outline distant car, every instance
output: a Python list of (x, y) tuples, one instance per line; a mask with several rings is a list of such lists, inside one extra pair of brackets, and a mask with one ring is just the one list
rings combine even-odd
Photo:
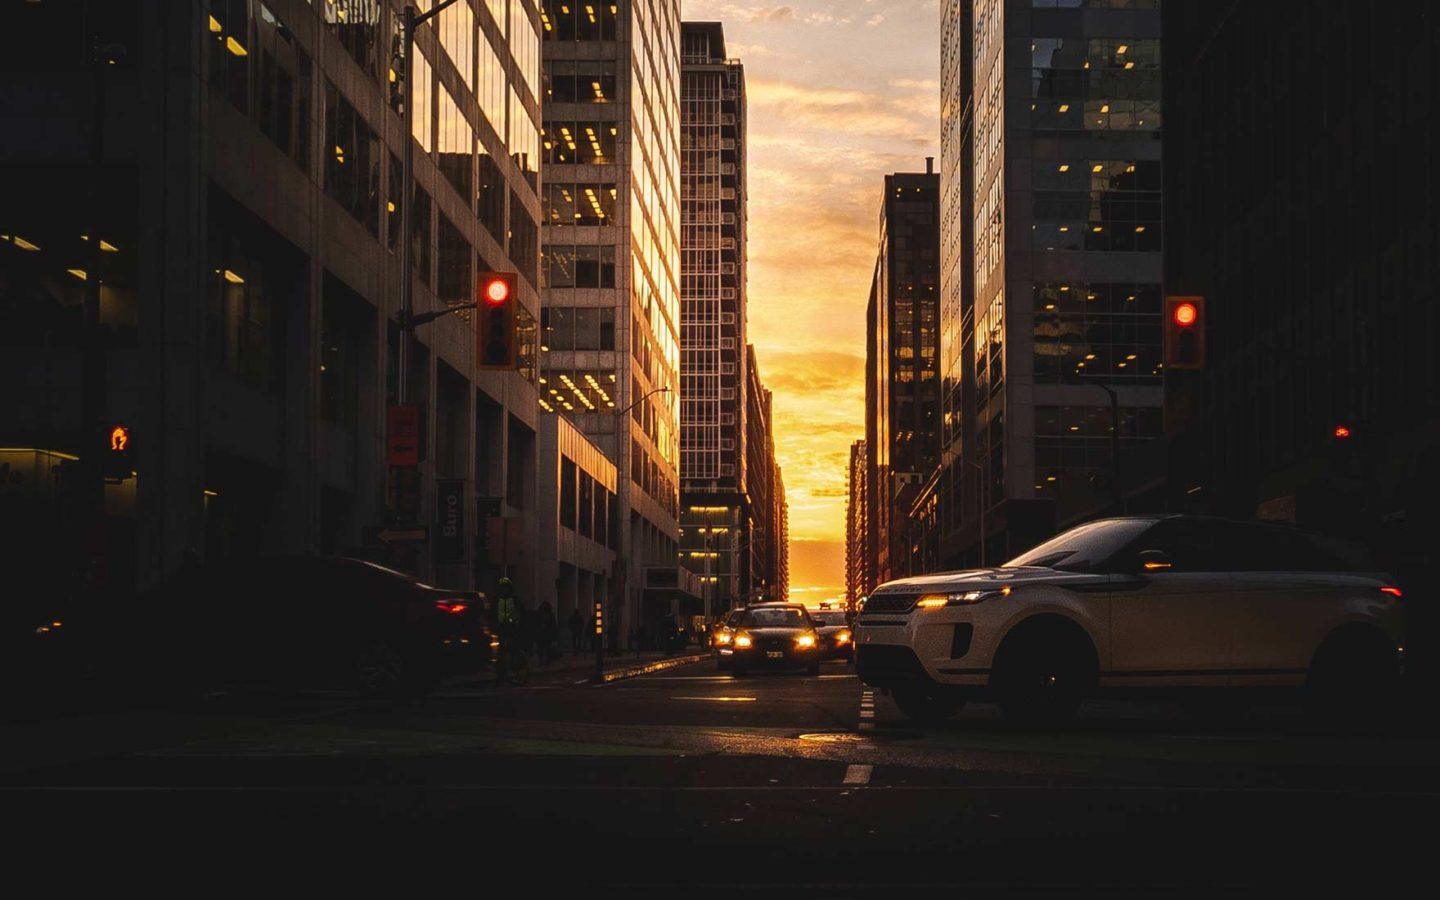
[(815, 624), (802, 604), (763, 603), (747, 607), (734, 627), (734, 635), (729, 647), (720, 647), (718, 651), (721, 665), (740, 677), (756, 669), (804, 669), (810, 674), (819, 674), (823, 653)]
[(1296, 529), (1271, 524), (1189, 516), (1142, 516), (1097, 520), (1062, 533), (1000, 567), (913, 577), (885, 583), (872, 592), (857, 622), (857, 673), (863, 682), (889, 691), (904, 714), (920, 719), (949, 716), (969, 698), (996, 699), (1008, 716), (1056, 720), (1073, 714), (1083, 699), (1100, 690), (1160, 692), (1181, 698), (1235, 698), (1242, 690), (1299, 692), (1319, 707), (1354, 709), (1391, 700), (1398, 689), (1402, 630), (1402, 592), (1388, 575), (1374, 571), (1348, 547)]
[(728, 669), (732, 654), (721, 654), (722, 649), (730, 648), (734, 636), (735, 628), (745, 611), (745, 607), (736, 607), (726, 612), (717, 622), (711, 632), (710, 645), (716, 652), (717, 663), (721, 669)]
[(853, 660), (853, 634), (847, 613), (843, 610), (821, 609), (810, 613), (812, 619), (815, 623), (825, 658)]
[(183, 576), (163, 588), (142, 596), (114, 622), (105, 651), (118, 671), (128, 669), (146, 683), (188, 690), (331, 687), (376, 696), (425, 693), (445, 675), (478, 670), (487, 664), (492, 649), (481, 594), (440, 589), (422, 583), (409, 575), (364, 561), (346, 558), (281, 557), (215, 565)]

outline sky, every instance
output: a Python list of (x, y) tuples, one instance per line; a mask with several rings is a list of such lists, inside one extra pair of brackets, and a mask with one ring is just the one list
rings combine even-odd
[(808, 602), (843, 595), (846, 481), (850, 443), (864, 436), (865, 307), (878, 246), (878, 215), (885, 173), (924, 171), (925, 157), (939, 154), (939, 16), (937, 0), (806, 0), (779, 4), (721, 0), (681, 0), (684, 20), (723, 22), (728, 55), (744, 62), (748, 95), (749, 339), (756, 347), (761, 379), (774, 393), (774, 433), (789, 505), (791, 598)]

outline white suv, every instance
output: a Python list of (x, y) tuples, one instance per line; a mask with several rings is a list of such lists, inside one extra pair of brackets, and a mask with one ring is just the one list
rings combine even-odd
[(1398, 685), (1401, 660), (1401, 592), (1385, 574), (1370, 572), (1349, 548), (1291, 527), (1190, 516), (1146, 516), (1098, 520), (1065, 532), (1000, 567), (913, 577), (883, 584), (867, 598), (854, 628), (859, 679), (890, 693), (906, 716), (928, 720), (953, 714), (969, 697), (998, 700), (1007, 716), (1052, 720), (1072, 715), (1084, 698), (1101, 689), (1157, 690), (1184, 699), (1236, 696), (1239, 689), (1306, 690), (1311, 700), (1333, 706), (1389, 701)]

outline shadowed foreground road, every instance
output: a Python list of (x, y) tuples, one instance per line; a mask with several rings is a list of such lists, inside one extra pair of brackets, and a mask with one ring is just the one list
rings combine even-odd
[[(198, 715), (137, 711), (45, 719), (11, 726), (4, 771), (6, 819), (24, 827), (17, 859), (123, 857), (125, 870), (146, 859), (146, 877), (160, 884), (195, 863), (248, 879), (293, 863), (327, 879), (350, 880), (402, 864), (418, 876), (461, 876), (489, 885), (515, 878), (539, 892), (566, 883), (663, 890), (799, 884), (824, 897), (890, 892), (898, 885), (965, 884), (975, 887), (1138, 887), (1142, 893), (1196, 883), (1225, 887), (1355, 881), (1380, 887), (1409, 869), (1428, 869), (1440, 796), (1440, 742), (1425, 736), (1330, 736), (1309, 731), (1291, 710), (1264, 710), (1222, 730), (1194, 725), (1161, 706), (1096, 705), (1064, 732), (1038, 733), (1010, 729), (982, 706), (939, 728), (916, 728), (836, 664), (823, 675), (729, 678), (707, 662), (599, 687), (566, 684), (520, 689), (464, 686), (401, 709), (365, 709), (337, 697), (221, 701)], [(97, 869), (69, 866), (51, 870), (57, 880), (97, 877)]]

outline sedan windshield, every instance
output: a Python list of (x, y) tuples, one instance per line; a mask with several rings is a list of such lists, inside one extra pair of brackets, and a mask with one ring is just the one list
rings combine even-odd
[(1007, 568), (1031, 566), (1046, 567), (1064, 571), (1091, 571), (1156, 523), (1155, 519), (1105, 519), (1085, 524), (1064, 532), (1002, 565)]
[(762, 628), (800, 628), (806, 625), (804, 615), (800, 609), (780, 608), (751, 610), (745, 617), (742, 623), (743, 627)]

